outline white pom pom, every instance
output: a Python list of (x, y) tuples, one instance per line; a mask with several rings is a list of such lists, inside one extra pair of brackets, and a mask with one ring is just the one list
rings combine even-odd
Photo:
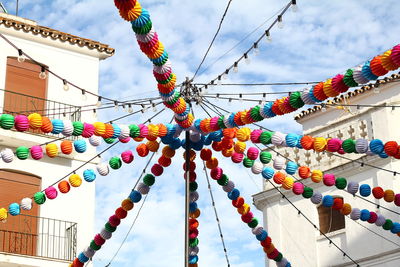
[(199, 195), (197, 191), (193, 191), (195, 192), (190, 192), (189, 197), (190, 202), (195, 202), (199, 199)]
[(194, 256), (198, 254), (199, 253), (199, 249), (196, 245), (196, 247), (189, 247), (189, 254), (192, 256)]
[(120, 129), (121, 129), (121, 133), (119, 137), (121, 139), (125, 139), (129, 137), (130, 135), (130, 130), (128, 126), (126, 125), (119, 125)]
[(96, 147), (100, 145), (101, 143), (101, 137), (93, 135), (93, 137), (92, 135), (89, 139), (89, 142), (91, 145)]
[(105, 176), (109, 174), (109, 169), (108, 164), (104, 163), (99, 163), (101, 164), (98, 164), (96, 168), (97, 168), (98, 173), (102, 176)]
[(137, 191), (138, 191), (143, 195), (149, 194), (148, 193), (150, 189), (151, 188), (147, 185), (141, 182), (141, 183), (138, 184)]
[(257, 161), (257, 163), (256, 161), (252, 167), (252, 172), (255, 174), (260, 174), (262, 171), (264, 167), (264, 165), (260, 162)]
[(111, 238), (112, 237), (112, 233), (107, 231), (107, 230), (103, 228), (100, 233), (100, 235), (103, 239), (107, 240)]
[(190, 140), (195, 143), (199, 142), (201, 139), (201, 135), (199, 133), (195, 132), (191, 132), (190, 135)]
[(24, 198), (21, 200), (20, 207), (24, 210), (31, 210), (32, 206), (32, 199), (30, 198)]
[(223, 190), (226, 192), (230, 192), (235, 188), (235, 184), (231, 181), (229, 180), (227, 185), (225, 186), (223, 186)]
[(89, 247), (87, 248), (83, 251), (83, 253), (84, 255), (89, 258), (93, 258), (93, 255), (94, 257), (96, 251)]
[(263, 227), (258, 225), (257, 227), (256, 225), (256, 227), (252, 229), (252, 233), (255, 235), (260, 235), (262, 233)]
[(74, 130), (74, 128), (72, 122), (69, 120), (63, 120), (64, 127), (62, 133), (65, 136), (71, 136)]
[(14, 159), (14, 154), (12, 150), (8, 148), (5, 149), (1, 152), (2, 158), (5, 163), (11, 163)]
[(282, 157), (282, 156), (278, 156), (274, 159), (273, 164), (274, 169), (278, 170), (282, 170), (284, 167), (286, 162), (285, 158)]
[(280, 132), (275, 132), (272, 136), (271, 140), (272, 144), (277, 145), (277, 146), (282, 145), (282, 144), (285, 139), (286, 135)]

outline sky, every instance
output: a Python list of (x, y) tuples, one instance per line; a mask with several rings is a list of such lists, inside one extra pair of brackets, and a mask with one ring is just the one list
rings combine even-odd
[[(238, 74), (230, 74), (226, 82), (239, 83), (304, 82), (323, 80), (365, 61), (397, 44), (400, 29), (397, 25), (400, 6), (395, 0), (375, 1), (338, 0), (324, 1), (312, 0), (298, 1), (299, 12), (287, 12), (283, 19), (285, 25), (283, 29), (274, 28), (271, 32), (273, 42), (260, 41), (260, 55), (250, 54), (251, 64), (240, 63)], [(41, 25), (105, 43), (116, 49), (114, 56), (100, 63), (100, 95), (122, 100), (157, 96), (156, 83), (152, 75), (152, 65), (139, 49), (129, 23), (121, 19), (112, 1), (36, 0), (32, 1), (20, 1), (20, 16), (35, 20)], [(183, 263), (183, 240), (184, 200), (183, 189), (182, 152), (178, 151), (172, 167), (165, 169), (164, 175), (158, 178), (130, 235), (111, 266), (155, 266), (174, 267)], [(192, 77), (212, 38), (228, 1), (142, 0), (140, 4), (150, 12), (153, 24), (168, 52), (179, 83), (187, 77)], [(239, 58), (265, 30), (277, 13), (288, 2), (281, 0), (255, 0), (241, 1), (233, 0), (219, 34), (195, 82), (209, 82)], [(232, 267), (248, 267), (263, 266), (265, 259), (259, 244), (231, 205), (225, 194), (217, 184), (211, 181), (230, 261)], [(96, 180), (96, 212), (95, 231), (99, 231), (108, 218), (128, 194), (139, 176), (146, 161), (137, 157), (133, 163)], [(199, 265), (204, 266), (226, 266), (225, 260), (201, 162), (197, 161), (198, 178), (200, 198), (198, 203), (202, 213), (200, 220)], [(248, 203), (252, 203), (252, 195), (262, 190), (262, 178), (223, 158), (220, 164), (241, 191)], [(113, 236), (94, 257), (94, 266), (105, 266), (113, 256), (133, 221), (138, 210), (137, 205)], [(221, 86), (213, 89), (210, 93), (272, 92), (287, 91), (304, 88), (304, 86), (273, 86), (235, 87)], [(285, 116), (264, 121), (262, 125), (270, 129), (285, 132), (301, 132), (301, 125), (294, 121), (292, 113)], [(251, 107), (253, 103), (235, 101), (229, 106), (226, 101), (213, 102), (230, 111)], [(127, 149), (134, 149), (134, 143), (118, 145), (103, 156), (105, 160)], [(124, 119), (120, 123), (140, 123), (155, 114), (151, 110), (144, 114)], [(101, 121), (106, 121), (127, 113), (109, 110), (98, 113)], [(165, 111), (152, 122), (168, 122), (172, 115), (172, 111)], [(201, 118), (207, 116), (200, 107), (194, 106), (195, 116)], [(15, 1), (6, 1), (5, 6), (12, 13), (15, 8)], [(235, 47), (238, 42), (259, 26), (262, 26), (240, 44)], [(262, 220), (262, 214), (252, 205), (255, 216)], [(220, 60), (215, 61), (228, 50), (232, 50)], [(283, 248), (279, 248), (290, 261)], [(273, 95), (266, 100), (275, 100)]]

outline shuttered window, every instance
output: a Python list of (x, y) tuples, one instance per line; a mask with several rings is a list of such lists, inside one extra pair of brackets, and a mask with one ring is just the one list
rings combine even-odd
[[(322, 232), (326, 234), (327, 233), (339, 230), (345, 228), (345, 220), (344, 215), (340, 213), (340, 211), (320, 205), (317, 209), (318, 210), (319, 218), (319, 227), (321, 231)], [(337, 197), (335, 198), (339, 198), (343, 199), (341, 197)]]

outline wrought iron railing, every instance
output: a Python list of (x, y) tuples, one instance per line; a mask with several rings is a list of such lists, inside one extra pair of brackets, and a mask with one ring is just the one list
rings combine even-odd
[(47, 218), (25, 215), (20, 215), (15, 217), (10, 216), (6, 223), (0, 223), (0, 252), (22, 255), (69, 261), (73, 260), (76, 253), (76, 245), (77, 223)]

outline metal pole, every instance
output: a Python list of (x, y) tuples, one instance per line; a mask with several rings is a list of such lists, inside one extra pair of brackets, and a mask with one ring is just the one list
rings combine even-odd
[(189, 187), (190, 163), (190, 134), (188, 129), (185, 134), (186, 142), (186, 146), (185, 148), (186, 152), (185, 165), (186, 163), (185, 182), (185, 265), (183, 266), (188, 267), (189, 265), (189, 203), (189, 195), (190, 191)]
[(19, 4), (19, 0), (17, 0), (16, 3), (16, 16), (18, 16)]

